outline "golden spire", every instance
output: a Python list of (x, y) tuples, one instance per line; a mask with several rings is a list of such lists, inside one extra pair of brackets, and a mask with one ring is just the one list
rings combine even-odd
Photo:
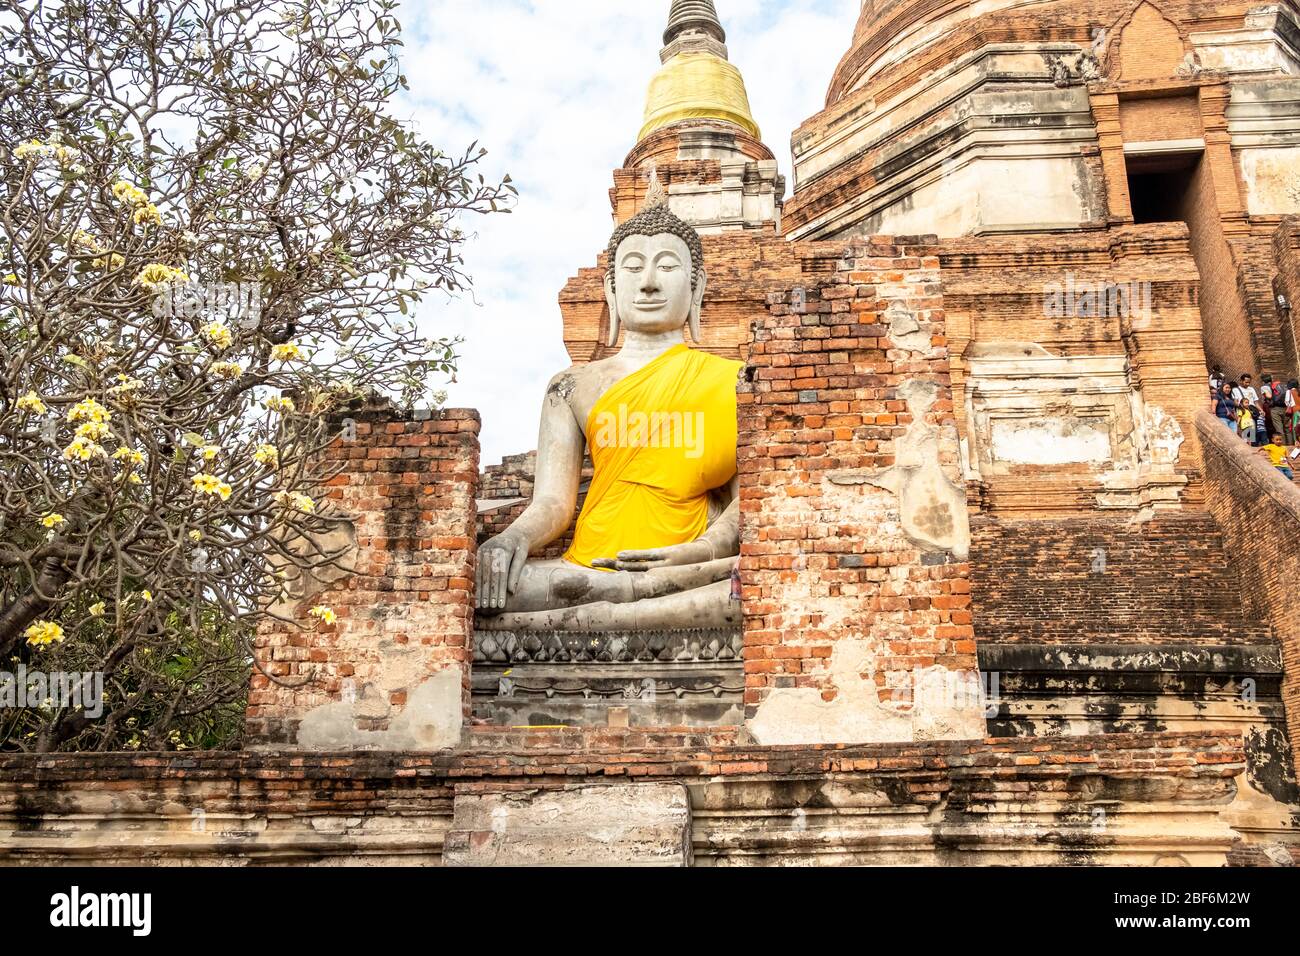
[(648, 91), (643, 126), (638, 137), (638, 143), (654, 131), (684, 120), (699, 119), (720, 120), (737, 126), (756, 138), (760, 138), (759, 128), (752, 116), (742, 74), (727, 59), (725, 35), (712, 0), (674, 0), (664, 38), (663, 67), (652, 80)]

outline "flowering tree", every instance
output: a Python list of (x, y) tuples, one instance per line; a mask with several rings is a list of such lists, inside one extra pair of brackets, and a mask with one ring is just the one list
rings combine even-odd
[(221, 746), (230, 744), (251, 664), (248, 636), (284, 590), (283, 562), (335, 564), (341, 556), (310, 545), (327, 529), (318, 450), (334, 438), (330, 415), (375, 392), (409, 403), (434, 401), (431, 377), (454, 370), (454, 342), (420, 337), (409, 315), (427, 292), (453, 293), (465, 287), (458, 216), (496, 211), (514, 194), (508, 180), (494, 185), (473, 172), (482, 150), (450, 158), (424, 141), (386, 108), (407, 84), (397, 62), (400, 28), (389, 0), (70, 0), (60, 4), (13, 0), (0, 18), (0, 275), (0, 668), (103, 674), (103, 709), (48, 699), (0, 709), (0, 746), (28, 749)]

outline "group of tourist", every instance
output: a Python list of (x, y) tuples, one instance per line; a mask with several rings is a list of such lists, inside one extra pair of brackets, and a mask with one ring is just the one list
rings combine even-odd
[(1294, 478), (1289, 462), (1300, 456), (1300, 447), (1288, 452), (1288, 447), (1296, 445), (1296, 438), (1300, 431), (1300, 379), (1284, 380), (1265, 373), (1260, 386), (1255, 388), (1251, 373), (1242, 373), (1235, 383), (1227, 379), (1219, 365), (1212, 369), (1209, 379), (1210, 395), (1215, 415), (1239, 437), (1268, 455), (1271, 463), (1289, 479)]

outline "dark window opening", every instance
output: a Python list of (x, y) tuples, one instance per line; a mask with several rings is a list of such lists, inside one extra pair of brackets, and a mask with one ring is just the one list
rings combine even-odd
[(1199, 153), (1168, 156), (1127, 156), (1126, 160), (1131, 209), (1136, 224), (1187, 221), (1187, 204), (1193, 180), (1200, 157)]

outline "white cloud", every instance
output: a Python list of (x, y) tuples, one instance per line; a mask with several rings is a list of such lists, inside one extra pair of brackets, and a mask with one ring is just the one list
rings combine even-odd
[[(562, 342), (558, 294), (569, 276), (594, 263), (612, 228), (608, 197), (612, 170), (621, 167), (641, 125), (646, 87), (656, 68), (669, 1), (602, 0), (422, 0), (398, 11), (405, 29), (401, 65), (412, 91), (397, 111), (416, 121), (422, 134), (450, 154), (477, 139), (486, 148), (485, 175), (511, 174), (521, 194), (515, 212), (467, 222), (466, 268), (475, 279), (475, 293), (450, 302), (426, 301), (419, 318), (430, 333), (464, 337), (458, 381), (448, 387), (451, 405), (479, 408), (483, 418), (483, 464), (535, 447), (540, 402), (548, 377), (571, 364)], [(745, 76), (753, 112), (787, 177), (791, 175), (788, 143), (792, 129), (821, 108), (834, 65), (848, 48), (859, 7), (856, 0), (715, 0), (727, 33), (730, 56)]]

